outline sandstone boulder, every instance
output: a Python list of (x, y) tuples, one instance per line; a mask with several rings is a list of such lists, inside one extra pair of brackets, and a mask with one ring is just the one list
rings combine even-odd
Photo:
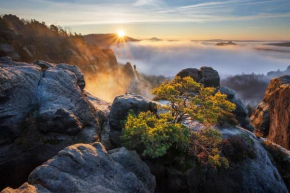
[(4, 56), (8, 56), (12, 58), (12, 59), (16, 61), (20, 61), (21, 59), (20, 55), (19, 55), (15, 49), (15, 48), (8, 44), (0, 44), (0, 57)]
[(181, 77), (181, 78), (189, 76), (195, 80), (197, 82), (201, 83), (206, 87), (219, 87), (220, 85), (220, 78), (218, 72), (211, 67), (204, 67), (206, 66), (202, 67), (199, 70), (195, 68), (188, 68), (181, 71), (175, 76), (177, 76)]
[(75, 75), (77, 79), (77, 83), (82, 90), (85, 88), (85, 82), (83, 74), (81, 72), (77, 66), (73, 65), (66, 64), (64, 63), (60, 63), (62, 64), (58, 64), (57, 63), (56, 68), (59, 68), (67, 70), (71, 72)]
[(106, 119), (106, 115), (89, 101), (82, 88), (85, 84), (80, 84), (83, 76), (76, 67), (71, 67), (67, 64), (55, 65), (42, 61), (37, 61), (33, 64), (26, 63), (14, 62), (7, 57), (0, 59), (0, 173), (6, 175), (0, 175), (0, 189), (9, 186), (16, 187), (22, 184), (32, 170), (48, 159), (56, 155), (58, 151), (69, 145), (77, 143), (90, 143), (98, 139), (101, 131), (101, 126)]
[(199, 82), (200, 78), (201, 79), (200, 75), (201, 77), (200, 71), (198, 69), (194, 68), (189, 68), (182, 70), (175, 76), (178, 76), (182, 78), (190, 76), (192, 78), (197, 82)]
[(113, 144), (113, 145), (120, 146), (121, 144), (120, 137), (122, 130), (122, 121), (126, 120), (128, 113), (131, 109), (137, 114), (140, 112), (147, 111), (157, 112), (157, 106), (155, 102), (151, 101), (144, 97), (136, 94), (126, 93), (125, 95), (121, 95), (115, 98), (111, 107), (110, 114), (109, 113), (110, 134), (110, 138)]
[[(272, 193), (276, 192), (287, 193), (288, 191), (284, 182), (276, 167), (273, 164), (267, 152), (263, 147), (258, 139), (251, 132), (237, 128), (220, 128), (224, 139), (229, 139), (230, 137), (234, 137), (242, 139), (243, 143), (247, 143), (254, 152), (255, 157), (249, 157), (242, 160), (231, 161), (229, 169), (220, 170), (210, 169), (204, 170), (198, 167), (195, 167), (187, 172), (187, 179), (189, 190), (189, 192), (196, 193), (208, 193), (212, 192), (219, 193), (235, 193), (258, 192), (267, 192)], [(236, 157), (240, 152), (235, 151), (232, 155)]]
[(37, 168), (29, 175), (28, 182), (24, 184), (18, 189), (5, 188), (2, 193), (15, 193), (20, 191), (44, 193), (49, 192), (83, 192), (122, 193), (136, 193), (134, 192), (147, 193), (154, 192), (156, 184), (154, 176), (150, 174), (150, 171), (147, 165), (143, 162), (135, 151), (129, 151), (124, 148), (117, 149), (107, 152), (100, 143), (96, 143), (92, 144), (78, 144), (70, 146), (59, 152), (57, 156), (49, 160)]
[(42, 67), (40, 68), (44, 71), (51, 67), (54, 67), (55, 65), (45, 61), (41, 60), (38, 60), (36, 61), (32, 64), (39, 65), (37, 66)]
[(236, 92), (233, 90), (227, 87), (221, 87), (220, 90), (221, 93), (227, 95), (227, 98), (228, 100), (236, 105), (236, 109), (232, 112), (235, 114), (236, 118), (242, 127), (250, 131), (254, 131), (254, 129), (252, 125), (251, 126), (250, 121), (247, 114), (248, 114), (248, 111), (246, 107), (240, 99), (236, 96)]
[(199, 69), (201, 76), (201, 80), (200, 78), (199, 82), (207, 86), (208, 87), (219, 87), (220, 85), (220, 78), (218, 72), (211, 67), (202, 67)]

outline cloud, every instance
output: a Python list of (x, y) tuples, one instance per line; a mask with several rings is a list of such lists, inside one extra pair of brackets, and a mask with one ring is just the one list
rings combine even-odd
[[(198, 23), (232, 21), (246, 21), (277, 18), (290, 18), (290, 10), (280, 8), (290, 6), (289, 1), (279, 0), (275, 1), (267, 0), (263, 1), (251, 0), (206, 1), (202, 3), (190, 4), (182, 6), (176, 2), (173, 6), (170, 1), (156, 0), (139, 0), (135, 1), (131, 0), (110, 0), (112, 1), (100, 0), (96, 1), (92, 0), (29, 0), (25, 1), (19, 0), (12, 0), (3, 2), (0, 8), (0, 13), (10, 13), (15, 14), (26, 19), (36, 19), (50, 24), (67, 25), (65, 26), (92, 24), (110, 24), (123, 22), (126, 23), (149, 23), (168, 22), (175, 23), (194, 22)], [(270, 7), (274, 10), (270, 12), (266, 9)], [(239, 6), (247, 6), (242, 9)], [(18, 6), (14, 7), (16, 3)]]
[(155, 1), (153, 0), (137, 0), (134, 4), (133, 2), (133, 6), (140, 6), (144, 5), (151, 4)]

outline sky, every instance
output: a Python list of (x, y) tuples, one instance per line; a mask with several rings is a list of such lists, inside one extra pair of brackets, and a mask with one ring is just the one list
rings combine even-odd
[(34, 19), (45, 22), (47, 25), (54, 24), (66, 27), (73, 32), (85, 34), (98, 33), (115, 33), (119, 30), (124, 30), (128, 36), (141, 39), (156, 37), (164, 39), (199, 40), (207, 39), (256, 40), (290, 40), (290, 0), (220, 0), (218, 1), (210, 0), (107, 0), (0, 0), (0, 14), (14, 14), (21, 18), (28, 19)]

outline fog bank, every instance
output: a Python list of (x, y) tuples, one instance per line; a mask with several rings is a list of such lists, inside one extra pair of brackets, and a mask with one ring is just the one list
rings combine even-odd
[(125, 45), (113, 48), (114, 51), (119, 62), (124, 63), (129, 61), (133, 64), (137, 65), (139, 72), (147, 74), (173, 76), (182, 69), (190, 67), (200, 68), (202, 66), (210, 66), (217, 70), (222, 77), (244, 73), (266, 73), (273, 70), (284, 69), (290, 64), (290, 48), (264, 45), (269, 42), (236, 42), (238, 45), (230, 46), (215, 46), (216, 42), (207, 41), (196, 41), (192, 42), (178, 41), (172, 42), (164, 41), (158, 42), (142, 41), (140, 42), (126, 43)]

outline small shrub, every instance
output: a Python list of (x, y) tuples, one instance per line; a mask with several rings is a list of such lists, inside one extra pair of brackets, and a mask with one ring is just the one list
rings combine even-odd
[(170, 148), (174, 148), (180, 151), (184, 151), (187, 149), (189, 140), (189, 129), (182, 125), (177, 123), (173, 123), (173, 118), (170, 113), (166, 113), (162, 114), (158, 117), (153, 113), (149, 111), (140, 113), (136, 116), (132, 110), (128, 114), (127, 120), (123, 129), (121, 139), (124, 146), (129, 149), (141, 149), (142, 156), (148, 156), (152, 158), (160, 157), (166, 154)]
[(212, 128), (208, 128), (198, 132), (193, 132), (191, 138), (191, 147), (189, 152), (192, 156), (196, 157), (199, 162), (204, 165), (208, 165), (213, 167), (216, 168), (228, 168), (229, 166), (229, 162), (225, 157), (221, 156), (222, 135), (220, 131), (217, 129)]
[(254, 147), (250, 140), (247, 140), (247, 139), (240, 136), (232, 136), (227, 139), (223, 140), (222, 145), (222, 151), (225, 156), (232, 162), (234, 162), (236, 163), (244, 160), (248, 158), (253, 159), (256, 157)]

